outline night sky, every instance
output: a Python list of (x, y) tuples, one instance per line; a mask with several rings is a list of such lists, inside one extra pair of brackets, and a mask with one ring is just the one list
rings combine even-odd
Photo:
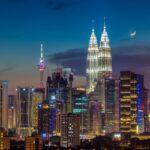
[[(90, 34), (91, 36), (92, 20), (94, 20), (95, 31), (99, 42), (103, 28), (104, 20), (104, 15), (106, 18), (106, 24), (112, 50), (113, 60), (113, 73), (117, 75), (120, 70), (131, 70), (141, 74), (145, 75), (146, 86), (149, 87), (150, 65), (150, 8), (150, 0), (72, 0), (0, 0), (0, 79), (8, 79), (12, 87), (16, 85), (38, 85), (39, 81), (39, 76), (37, 68), (37, 64), (40, 56), (40, 44), (43, 42), (45, 59), (47, 63), (46, 75), (48, 75), (51, 69), (56, 65), (62, 65), (66, 67), (72, 67), (75, 74), (81, 76), (85, 75), (86, 55)], [(130, 38), (130, 33), (135, 31), (138, 32), (134, 38)], [(78, 82), (79, 84), (79, 77)]]

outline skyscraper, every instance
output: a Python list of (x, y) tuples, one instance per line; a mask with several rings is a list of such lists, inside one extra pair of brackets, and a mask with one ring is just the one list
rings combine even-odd
[(20, 137), (24, 138), (26, 136), (30, 136), (33, 129), (31, 123), (31, 115), (32, 99), (32, 92), (33, 94), (32, 88), (28, 87), (18, 87), (17, 90), (17, 107), (18, 105), (17, 111), (18, 109), (17, 118), (17, 132), (20, 136)]
[(96, 38), (94, 29), (92, 29), (92, 33), (90, 38), (88, 50), (87, 63), (87, 86), (88, 92), (90, 92), (94, 90), (94, 82), (98, 81), (97, 80), (98, 74), (98, 49), (97, 38)]
[(110, 46), (109, 39), (106, 29), (105, 21), (104, 20), (104, 25), (103, 34), (102, 32), (100, 43), (98, 57), (98, 80), (100, 80), (104, 78), (107, 78), (112, 76), (112, 61), (111, 50)]
[(86, 69), (87, 75), (87, 88), (89, 93), (93, 91), (97, 83), (100, 84), (102, 84), (97, 82), (100, 82), (106, 78), (112, 77), (112, 60), (110, 44), (108, 35), (106, 29), (105, 20), (104, 22), (104, 27), (103, 32), (101, 36), (100, 45), (98, 49), (97, 39), (95, 35), (94, 29), (92, 29), (92, 33), (90, 38), (88, 50), (87, 59), (87, 71)]
[(105, 79), (105, 129), (106, 133), (117, 132), (119, 131), (119, 79)]
[(7, 132), (8, 126), (8, 81), (0, 81), (0, 128), (4, 128)]
[(47, 136), (48, 134), (55, 135), (60, 135), (60, 122), (61, 114), (69, 113), (72, 112), (72, 95), (71, 90), (72, 88), (73, 76), (70, 68), (58, 68), (52, 73), (52, 77), (50, 76), (48, 76), (46, 86), (46, 100), (39, 105), (38, 111), (39, 117), (38, 115), (39, 125), (38, 123), (39, 132)]
[(17, 112), (17, 96), (15, 95), (9, 95), (8, 98), (8, 128), (11, 129), (16, 129), (17, 117), (16, 118)]
[(86, 95), (86, 89), (84, 88), (73, 88), (72, 93), (73, 108), (73, 112), (74, 114), (78, 114), (80, 117), (80, 137), (83, 138), (84, 138), (87, 133), (88, 133), (88, 126), (89, 128), (88, 123), (89, 123), (88, 119), (89, 115), (88, 116), (89, 112), (88, 108), (89, 104), (88, 97)]
[(70, 113), (66, 114), (61, 115), (61, 145), (65, 147), (69, 147), (72, 146), (72, 147), (80, 145), (80, 117), (78, 115)]
[(145, 97), (144, 108), (144, 124), (145, 128), (144, 126), (145, 131), (144, 129), (145, 132), (150, 132), (150, 102), (148, 97), (149, 95), (149, 89), (145, 89), (144, 92), (145, 90), (144, 94), (145, 92), (144, 97)]
[(45, 95), (45, 89), (43, 88), (35, 88), (34, 90), (33, 88), (32, 101), (31, 116), (32, 126), (36, 132), (38, 128), (38, 105), (40, 102), (41, 104), (44, 99)]
[(41, 136), (37, 135), (31, 135), (33, 136), (29, 136), (25, 138), (25, 149), (28, 150), (43, 150), (43, 142)]
[(90, 94), (89, 99), (89, 134), (90, 138), (94, 136), (99, 135), (101, 131), (101, 117), (100, 113), (101, 115), (100, 108), (100, 104), (98, 100), (95, 100), (94, 96), (92, 95), (94, 94)]
[[(72, 69), (60, 68), (59, 68), (52, 73), (52, 78), (49, 76), (47, 79), (47, 87), (46, 92), (47, 92), (46, 96), (47, 100), (49, 100), (52, 106), (53, 105), (57, 105), (51, 107), (56, 107), (61, 111), (72, 112), (71, 92), (70, 89), (72, 88), (73, 76), (71, 70)], [(64, 107), (64, 109), (62, 105), (66, 106)]]
[(38, 68), (40, 73), (40, 88), (44, 88), (44, 73), (46, 66), (46, 62), (45, 64), (43, 53), (43, 44), (41, 44), (41, 54), (40, 59), (38, 64)]
[(56, 129), (56, 115), (57, 109), (52, 107), (51, 106), (50, 102), (47, 100), (44, 101), (38, 105), (38, 131), (40, 135), (41, 133), (42, 138), (48, 139), (50, 137), (48, 136), (52, 136), (55, 135)]
[(89, 112), (90, 118), (89, 116), (90, 122), (90, 134), (94, 136), (103, 133), (103, 134), (108, 133), (115, 132), (119, 130), (119, 80), (117, 79), (110, 78), (107, 78), (103, 79), (97, 83), (94, 93), (91, 93), (89, 96)]
[(5, 132), (4, 128), (0, 127), (0, 150), (4, 150), (4, 140)]
[(143, 133), (144, 131), (144, 111), (145, 95), (144, 82), (144, 78), (142, 75), (136, 74), (130, 71), (121, 71), (120, 74), (120, 107), (120, 123), (120, 131), (123, 132), (139, 133)]
[(94, 87), (93, 95), (94, 101), (92, 100), (90, 103), (92, 107), (90, 108), (94, 107), (92, 108), (99, 106), (99, 113), (100, 117), (95, 117), (98, 119), (100, 119), (99, 124), (100, 127), (95, 130), (95, 128), (93, 134), (96, 131), (98, 135), (99, 131), (105, 133), (105, 120), (106, 102), (107, 100), (105, 95), (106, 91), (105, 82), (106, 79), (111, 79), (112, 77), (112, 62), (111, 51), (108, 34), (107, 34), (105, 22), (104, 23), (104, 27), (103, 32), (101, 36), (100, 45), (98, 51), (97, 60), (98, 62), (97, 69), (98, 67), (97, 71), (98, 75), (97, 76), (97, 80)]

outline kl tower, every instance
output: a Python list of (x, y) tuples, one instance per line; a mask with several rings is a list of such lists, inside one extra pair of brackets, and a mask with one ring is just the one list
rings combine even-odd
[(41, 44), (41, 52), (40, 59), (38, 65), (38, 69), (40, 73), (40, 88), (44, 88), (44, 73), (46, 66), (46, 64), (44, 60), (43, 53), (43, 44)]

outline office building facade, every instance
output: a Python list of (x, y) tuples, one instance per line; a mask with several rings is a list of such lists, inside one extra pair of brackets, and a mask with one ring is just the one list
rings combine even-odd
[(25, 136), (30, 136), (33, 130), (32, 125), (31, 116), (32, 104), (32, 100), (33, 88), (27, 87), (18, 87), (17, 90), (17, 132), (20, 137), (21, 138), (25, 138)]
[(0, 81), (0, 128), (4, 128), (7, 132), (8, 126), (8, 81)]
[(69, 147), (72, 146), (72, 147), (80, 145), (80, 117), (78, 115), (70, 113), (62, 115), (61, 116), (61, 146), (65, 147)]
[(9, 95), (8, 98), (8, 128), (11, 130), (15, 130), (17, 126), (16, 127), (17, 121), (17, 96), (15, 95)]
[(43, 88), (36, 88), (34, 89), (33, 90), (32, 97), (32, 101), (31, 116), (32, 126), (35, 132), (36, 131), (38, 130), (38, 104), (43, 102), (45, 98), (45, 89)]
[(145, 100), (144, 91), (144, 76), (137, 74), (134, 73), (130, 71), (121, 71), (120, 74), (120, 98), (119, 103), (120, 103), (119, 107), (120, 111), (120, 121), (119, 119), (120, 127), (120, 131), (122, 132), (139, 133), (143, 133), (144, 131), (144, 104)]
[(44, 101), (38, 105), (38, 131), (40, 135), (41, 135), (43, 139), (47, 139), (51, 136), (56, 135), (56, 117), (57, 109), (52, 107), (51, 106), (51, 105), (48, 100), (46, 100)]
[(80, 136), (81, 138), (85, 138), (85, 136), (87, 133), (89, 128), (88, 124), (89, 122), (88, 117), (89, 119), (89, 102), (88, 98), (86, 94), (86, 89), (84, 88), (73, 88), (72, 91), (72, 96), (73, 108), (73, 112), (74, 114), (78, 114), (80, 117)]

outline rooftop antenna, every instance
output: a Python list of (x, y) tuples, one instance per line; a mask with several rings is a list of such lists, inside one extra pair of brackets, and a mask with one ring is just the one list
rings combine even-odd
[(93, 18), (92, 23), (92, 30), (94, 33), (95, 28), (94, 30), (94, 24), (95, 22)]
[(43, 58), (43, 44), (41, 44), (41, 58)]
[(106, 29), (106, 17), (104, 15), (104, 29)]

